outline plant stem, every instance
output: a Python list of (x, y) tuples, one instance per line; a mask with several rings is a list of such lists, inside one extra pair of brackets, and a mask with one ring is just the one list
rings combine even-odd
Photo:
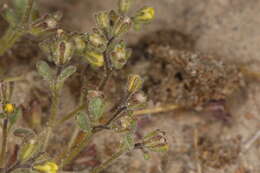
[(105, 64), (104, 68), (105, 72), (104, 76), (99, 85), (97, 89), (98, 90), (103, 91), (106, 85), (109, 80), (111, 75), (112, 75), (112, 71), (111, 62), (109, 56), (111, 44), (113, 44), (113, 43), (115, 39), (113, 36), (111, 39), (110, 38), (107, 44), (107, 48), (103, 55), (104, 55)]
[(96, 168), (95, 168), (89, 173), (99, 173), (105, 169), (110, 165), (111, 165), (112, 162), (116, 160), (128, 150), (124, 149), (121, 149), (121, 150), (113, 154), (110, 159), (109, 159)]
[[(58, 88), (56, 87), (58, 80), (57, 82), (57, 78), (55, 81), (55, 86), (52, 90), (52, 103), (51, 105), (50, 116), (47, 123), (47, 129), (45, 142), (43, 148), (45, 152), (48, 146), (49, 141), (52, 135), (52, 131), (54, 127), (56, 124), (56, 119), (58, 111), (58, 107), (60, 99), (60, 93), (61, 89), (59, 86)], [(57, 76), (59, 75), (62, 69), (60, 68), (62, 67), (58, 67), (58, 72)]]
[(170, 105), (160, 106), (159, 107), (151, 108), (140, 110), (134, 111), (134, 113), (132, 114), (137, 115), (152, 114), (160, 113), (165, 112), (167, 112), (179, 109), (182, 108), (178, 105), (174, 104)]
[(59, 102), (60, 98), (59, 93), (60, 95), (60, 90), (58, 89), (54, 89), (53, 93), (52, 94), (52, 99), (51, 112), (48, 122), (50, 124), (51, 128), (55, 123), (57, 115)]
[(83, 105), (80, 105), (77, 107), (71, 112), (66, 115), (60, 120), (59, 121), (57, 124), (57, 125), (61, 125), (66, 121), (72, 118), (79, 112), (84, 109), (86, 105), (85, 104), (81, 104)]
[(90, 142), (93, 135), (92, 133), (90, 134), (85, 133), (84, 139), (81, 141), (82, 142), (78, 144), (71, 149), (68, 154), (66, 153), (67, 158), (66, 156), (65, 160), (62, 160), (62, 162), (60, 166), (61, 168), (67, 165), (82, 151)]
[(6, 117), (3, 121), (2, 134), (3, 132), (2, 139), (2, 145), (0, 159), (0, 168), (3, 168), (5, 163), (6, 153), (7, 143), (8, 129), (7, 130), (8, 124), (8, 120)]

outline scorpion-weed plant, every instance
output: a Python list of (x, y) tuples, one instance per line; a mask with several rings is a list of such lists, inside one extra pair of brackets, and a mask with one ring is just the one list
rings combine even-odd
[[(135, 110), (140, 108), (144, 103), (135, 103), (131, 102), (132, 96), (140, 90), (143, 82), (140, 76), (135, 74), (129, 75), (125, 93), (120, 102), (115, 104), (110, 110), (106, 106), (106, 93), (103, 92), (109, 79), (114, 71), (120, 69), (124, 66), (131, 55), (131, 51), (121, 37), (133, 27), (139, 30), (143, 24), (150, 23), (154, 16), (154, 9), (150, 7), (144, 7), (137, 11), (134, 16), (130, 17), (127, 14), (132, 4), (132, 0), (119, 0), (118, 5), (118, 10), (104, 11), (100, 12), (95, 15), (96, 26), (91, 33), (79, 33), (66, 31), (59, 26), (59, 22), (62, 17), (60, 12), (41, 16), (34, 0), (11, 0), (11, 4), (3, 4), (1, 11), (2, 16), (10, 25), (0, 40), (0, 55), (2, 55), (16, 43), (23, 35), (28, 34), (45, 39), (39, 43), (40, 48), (45, 54), (48, 59), (39, 61), (36, 66), (38, 72), (49, 86), (52, 98), (51, 97), (50, 113), (44, 127), (39, 127), (41, 130), (22, 128), (17, 128), (16, 122), (22, 113), (21, 108), (13, 103), (11, 98), (12, 94), (14, 81), (11, 79), (3, 79), (1, 83), (1, 91), (2, 113), (0, 114), (2, 131), (0, 161), (0, 168), (1, 173), (8, 173), (17, 171), (34, 172), (55, 173), (61, 170), (73, 160), (90, 142), (96, 133), (106, 130), (111, 130), (122, 135), (122, 139), (117, 151), (106, 161), (89, 172), (94, 173), (98, 173), (105, 169), (115, 160), (125, 153), (140, 148), (143, 152), (146, 159), (149, 156), (148, 151), (167, 151), (168, 147), (165, 135), (161, 130), (156, 130), (148, 134), (142, 140), (136, 140), (135, 136), (136, 124)], [(77, 71), (77, 64), (71, 65), (71, 60), (80, 57), (77, 62), (84, 61), (88, 65), (96, 69), (103, 69), (104, 76), (97, 87), (85, 89), (84, 79), (80, 99), (77, 107), (65, 116), (58, 117), (60, 98), (63, 87), (67, 79)], [(52, 157), (47, 152), (50, 147), (50, 141), (55, 134), (55, 129), (70, 120), (74, 121), (78, 128), (76, 137), (71, 139), (72, 143), (60, 150), (56, 156)], [(11, 157), (8, 151), (8, 139), (13, 135), (21, 138), (18, 154), (13, 161), (9, 165)]]

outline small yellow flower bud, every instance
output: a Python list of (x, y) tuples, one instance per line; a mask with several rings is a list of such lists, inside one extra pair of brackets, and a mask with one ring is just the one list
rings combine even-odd
[(134, 21), (140, 23), (148, 23), (154, 18), (155, 12), (154, 8), (150, 7), (145, 7), (139, 10), (134, 18)]
[(99, 52), (91, 51), (87, 51), (85, 55), (86, 60), (92, 65), (98, 67), (100, 67), (104, 65), (104, 58), (103, 54), (97, 53)]
[(37, 165), (33, 167), (34, 169), (40, 171), (44, 173), (56, 173), (58, 169), (58, 167), (56, 163), (54, 162), (46, 162), (45, 164), (41, 165)]
[(3, 107), (5, 113), (13, 113), (15, 109), (14, 105), (9, 103), (8, 103), (4, 105), (4, 109)]
[(143, 81), (139, 75), (131, 75), (128, 77), (128, 81), (127, 90), (129, 93), (134, 93), (136, 92), (142, 87)]

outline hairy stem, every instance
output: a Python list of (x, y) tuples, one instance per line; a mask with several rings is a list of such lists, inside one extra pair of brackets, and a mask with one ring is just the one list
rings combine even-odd
[(174, 104), (172, 105), (168, 105), (162, 106), (151, 108), (140, 110), (134, 111), (133, 114), (136, 115), (152, 114), (160, 113), (165, 112), (173, 111), (182, 108), (178, 105)]
[(57, 125), (61, 125), (66, 121), (72, 118), (79, 112), (84, 109), (86, 105), (85, 104), (81, 104), (83, 105), (80, 105), (74, 109), (74, 110), (63, 117), (59, 122), (58, 124), (57, 122)]
[(71, 149), (68, 153), (64, 153), (66, 154), (65, 159), (61, 161), (61, 165), (60, 166), (61, 168), (71, 163), (72, 160), (87, 146), (90, 142), (93, 135), (94, 134), (89, 134), (85, 133), (84, 135), (84, 139), (78, 144), (77, 144), (71, 148)]
[(107, 44), (107, 48), (105, 52), (104, 53), (104, 58), (105, 62), (104, 71), (105, 71), (104, 76), (99, 85), (97, 90), (101, 90), (100, 91), (104, 90), (105, 87), (110, 78), (111, 74), (112, 76), (112, 71), (111, 62), (109, 56), (111, 44), (113, 44), (113, 43), (115, 39), (113, 36), (111, 39), (110, 38)]
[(116, 160), (128, 150), (125, 149), (121, 149), (121, 150), (115, 153), (110, 157), (112, 158), (110, 158), (106, 161), (96, 168), (95, 168), (89, 173), (99, 173), (105, 169), (112, 164), (112, 162)]
[[(63, 87), (56, 87), (58, 80), (57, 82), (57, 78), (55, 82), (55, 86), (52, 90), (52, 98), (51, 105), (50, 116), (47, 123), (47, 128), (46, 137), (43, 149), (44, 149), (45, 152), (48, 146), (49, 142), (49, 141), (52, 135), (52, 131), (54, 127), (56, 124), (56, 118), (58, 113), (58, 109), (60, 98), (60, 92), (62, 88)], [(57, 76), (59, 75), (62, 69), (61, 67), (58, 67), (58, 71)]]
[(3, 120), (2, 135), (3, 133), (2, 138), (2, 142), (0, 160), (0, 167), (3, 168), (5, 163), (6, 153), (7, 143), (8, 131), (7, 126), (8, 128), (8, 120), (7, 118)]

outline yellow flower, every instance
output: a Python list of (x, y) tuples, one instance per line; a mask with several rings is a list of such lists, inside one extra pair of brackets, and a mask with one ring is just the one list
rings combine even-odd
[(15, 108), (13, 104), (8, 103), (4, 105), (4, 108), (3, 108), (6, 113), (13, 113)]
[(134, 18), (135, 21), (138, 22), (143, 23), (147, 23), (149, 22), (154, 18), (155, 12), (154, 8), (150, 7), (145, 7), (139, 10)]
[(46, 162), (45, 164), (41, 165), (37, 165), (33, 167), (34, 169), (44, 173), (56, 173), (58, 169), (58, 167), (56, 163), (54, 162)]

